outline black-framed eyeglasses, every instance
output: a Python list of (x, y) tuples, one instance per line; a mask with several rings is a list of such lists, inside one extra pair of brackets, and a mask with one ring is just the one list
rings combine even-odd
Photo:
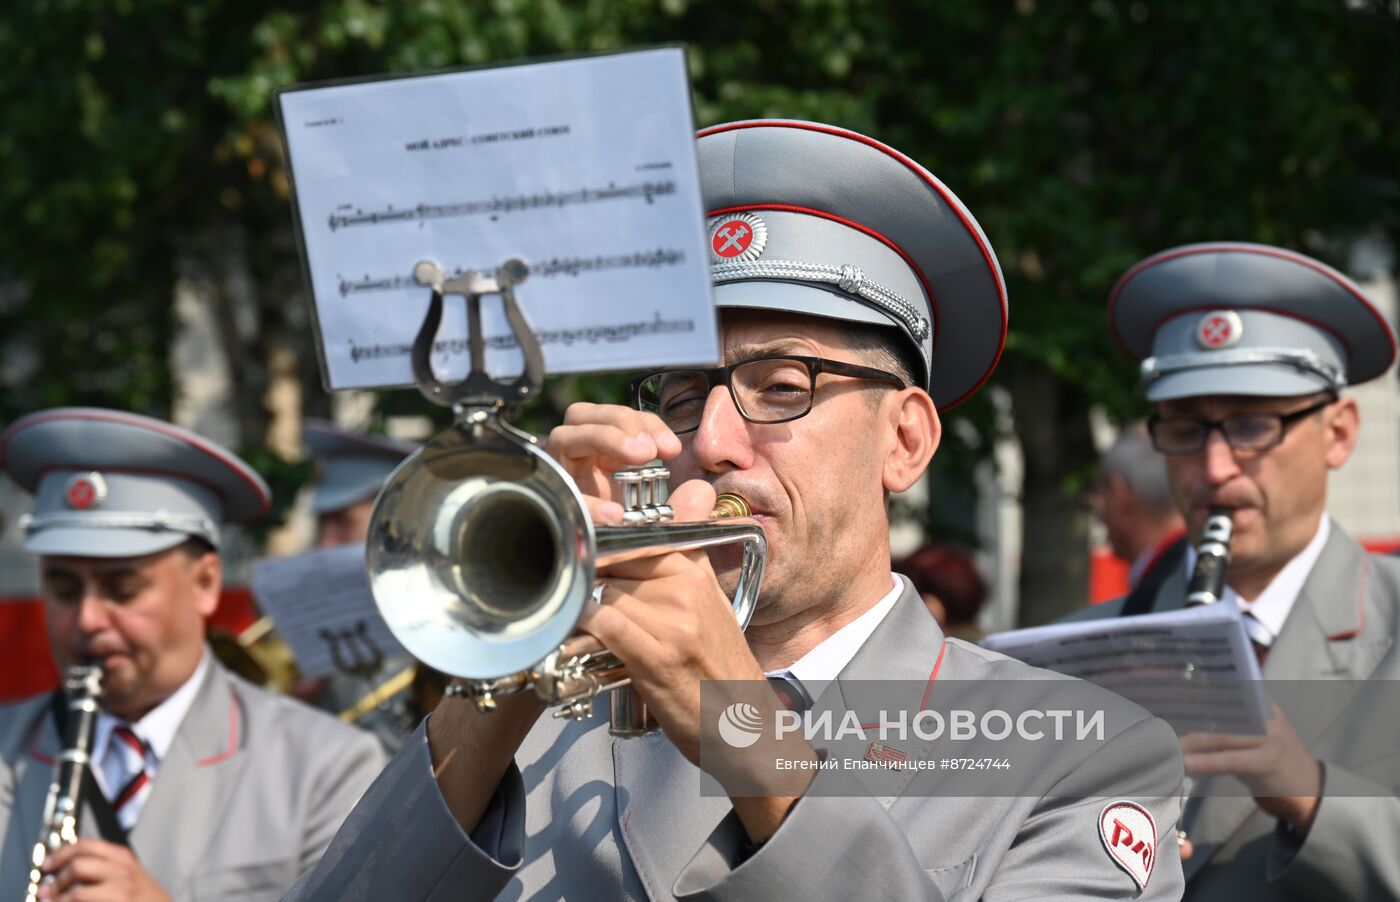
[(1285, 414), (1265, 413), (1238, 414), (1216, 421), (1185, 417), (1165, 417), (1154, 414), (1148, 418), (1147, 425), (1155, 447), (1159, 452), (1170, 455), (1185, 455), (1200, 452), (1205, 446), (1211, 431), (1218, 429), (1231, 448), (1238, 451), (1257, 452), (1267, 450), (1281, 443), (1292, 425), (1333, 403), (1336, 399), (1330, 397), (1306, 408)]
[(636, 409), (655, 413), (678, 435), (698, 429), (708, 395), (716, 385), (725, 384), (739, 413), (749, 422), (757, 424), (775, 424), (791, 421), (806, 415), (812, 408), (816, 375), (823, 373), (882, 382), (901, 390), (908, 386), (899, 376), (882, 370), (819, 357), (781, 355), (757, 358), (717, 368), (662, 371), (638, 377), (629, 384), (630, 399)]

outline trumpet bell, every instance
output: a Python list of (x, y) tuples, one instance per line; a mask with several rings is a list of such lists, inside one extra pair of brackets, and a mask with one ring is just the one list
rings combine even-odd
[(581, 495), (562, 467), (537, 447), (503, 431), (492, 421), (443, 432), (408, 458), (393, 473), (376, 501), (366, 545), (366, 562), (373, 594), (390, 630), (414, 657), (441, 671), (467, 680), (489, 680), (530, 668), (555, 651), (572, 632), (595, 586), (594, 531)]

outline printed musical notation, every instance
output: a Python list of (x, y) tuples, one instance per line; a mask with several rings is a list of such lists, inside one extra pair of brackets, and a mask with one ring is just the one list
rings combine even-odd
[(624, 200), (641, 199), (650, 205), (656, 198), (676, 194), (677, 186), (673, 179), (620, 185), (611, 182), (605, 187), (587, 187), (564, 191), (551, 191), (440, 204), (421, 203), (413, 207), (399, 208), (388, 206), (382, 210), (370, 211), (356, 210), (352, 213), (332, 212), (327, 222), (331, 231), (348, 227), (487, 215), (494, 217), (523, 211), (544, 209), (559, 210), (569, 206)]
[(315, 678), (339, 672), (364, 673), (376, 671), (384, 660), (406, 653), (387, 627), (374, 602), (365, 568), (363, 546), (349, 545), (288, 557), (260, 559), (253, 564), (252, 588), (261, 609), (276, 620), (279, 635), (289, 644), (302, 676)]
[[(578, 345), (617, 344), (636, 338), (689, 333), (696, 332), (697, 324), (694, 319), (665, 319), (659, 311), (650, 319), (616, 323), (590, 325), (582, 328), (536, 330), (536, 336), (541, 346), (571, 347)], [(349, 344), (348, 355), (352, 363), (409, 357), (412, 343), (361, 343), (351, 339)], [(469, 353), (469, 339), (439, 339), (433, 346), (433, 354), (448, 357), (462, 356)], [(493, 350), (513, 350), (519, 345), (512, 334), (487, 335), (485, 342), (487, 348)]]
[[(530, 264), (530, 278), (548, 278), (563, 276), (577, 277), (582, 274), (612, 270), (641, 268), (650, 269), (680, 265), (685, 259), (684, 251), (674, 248), (659, 248), (624, 254), (563, 257), (556, 257)], [(338, 275), (339, 291), (342, 298), (354, 294), (369, 293), (422, 287), (409, 272), (390, 275), (364, 275), (361, 279), (351, 280)], [(494, 267), (484, 266), (460, 266), (446, 270), (449, 278), (455, 278), (470, 270), (489, 271)]]
[[(527, 261), (531, 274), (516, 297), (544, 347), (546, 373), (578, 373), (715, 362), (719, 356), (685, 51), (667, 47), (417, 76), (299, 86), (279, 92), (278, 100), (325, 384), (332, 390), (412, 386), (415, 377), (408, 352), (421, 325), (429, 294), (410, 275), (419, 260), (437, 260), (448, 272), (495, 271), (509, 258)], [(467, 317), (451, 313), (443, 320), (433, 364), (438, 378), (450, 382), (468, 375)], [(487, 373), (517, 373), (520, 357), (498, 303), (484, 308)]]

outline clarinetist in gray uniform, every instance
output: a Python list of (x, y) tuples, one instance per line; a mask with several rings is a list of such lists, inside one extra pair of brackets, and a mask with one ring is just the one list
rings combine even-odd
[[(1200, 789), (1211, 775), (1232, 774), (1245, 784), (1237, 790), (1191, 800), (1182, 819), (1192, 845), (1183, 852), (1187, 899), (1400, 899), (1400, 738), (1392, 680), (1399, 678), (1400, 560), (1369, 554), (1326, 515), (1327, 476), (1351, 457), (1361, 426), (1358, 406), (1345, 387), (1381, 376), (1396, 360), (1392, 327), (1352, 280), (1314, 259), (1280, 248), (1234, 243), (1193, 245), (1165, 251), (1138, 263), (1121, 278), (1110, 299), (1111, 323), (1121, 343), (1140, 361), (1143, 389), (1156, 410), (1149, 424), (1156, 447), (1166, 454), (1173, 491), (1196, 545), (1212, 508), (1224, 508), (1233, 518), (1230, 561), (1222, 603), (1239, 605), (1274, 695), (1293, 715), (1275, 714), (1264, 738), (1197, 734), (1183, 737), (1186, 767)], [(1161, 611), (1183, 607), (1193, 554), (1162, 586), (1142, 609)], [(1086, 611), (1084, 616), (1115, 616), (1121, 602)]]
[[(45, 868), (56, 878), (40, 898), (81, 889), (92, 898), (275, 900), (317, 860), (342, 820), (384, 762), (375, 738), (289, 699), (265, 693), (226, 671), (205, 645), (205, 620), (218, 603), (222, 582), (220, 523), (256, 519), (268, 508), (268, 491), (262, 479), (236, 456), (197, 435), (151, 418), (105, 410), (74, 408), (41, 412), (17, 420), (0, 437), (0, 467), (21, 487), (35, 494), (34, 512), (26, 528), (26, 550), (39, 558), (42, 597), (51, 647), (59, 669), (90, 662), (102, 668), (101, 704), (93, 744), (93, 772), (80, 811), (78, 841), (51, 854)], [(0, 708), (0, 899), (21, 899), (61, 744), (54, 714), (64, 706), (48, 694)]]

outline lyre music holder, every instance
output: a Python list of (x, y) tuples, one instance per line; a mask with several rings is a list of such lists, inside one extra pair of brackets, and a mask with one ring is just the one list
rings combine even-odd
[[(544, 377), (543, 355), (538, 341), (515, 297), (515, 287), (525, 281), (529, 273), (528, 265), (517, 257), (504, 262), (492, 276), (472, 269), (448, 279), (440, 264), (428, 259), (419, 261), (413, 268), (414, 280), (432, 291), (429, 307), (412, 346), (411, 361), (416, 385), (425, 398), (437, 404), (453, 408), (459, 420), (478, 422), (510, 405), (525, 401), (541, 388)], [(446, 295), (462, 295), (466, 302), (471, 369), (463, 380), (450, 383), (440, 380), (432, 370), (431, 356), (444, 313)], [(497, 293), (502, 299), (507, 320), (524, 357), (524, 368), (517, 378), (497, 381), (486, 372), (485, 339), (481, 315), (481, 298)]]
[[(564, 467), (542, 450), (534, 437), (507, 422), (508, 409), (539, 392), (545, 375), (540, 345), (515, 297), (515, 288), (529, 275), (526, 263), (512, 258), (491, 275), (473, 271), (447, 278), (437, 263), (423, 260), (414, 267), (415, 280), (432, 289), (431, 303), (411, 350), (416, 386), (429, 401), (454, 409), (454, 425), (415, 451), (391, 475), (376, 500), (365, 548), (372, 593), (389, 629), (415, 658), (455, 677), (446, 694), (469, 697), (483, 712), (493, 709), (501, 696), (528, 691), (567, 718), (591, 717), (595, 698), (608, 692), (611, 705), (610, 731), (615, 735), (640, 735), (655, 728), (620, 659), (577, 625), (587, 605), (598, 602), (598, 569), (642, 554), (697, 550), (730, 543), (742, 545), (739, 582), (731, 605), (741, 629), (747, 625), (756, 603), (767, 548), (762, 531), (739, 496), (720, 496), (711, 519), (677, 523), (665, 497), (666, 467), (614, 473), (624, 499), (623, 525), (593, 525), (585, 497)], [(465, 379), (448, 383), (433, 374), (432, 355), (448, 294), (465, 296), (472, 367)], [(511, 379), (494, 379), (486, 371), (480, 298), (498, 293), (524, 358), (523, 372)]]

